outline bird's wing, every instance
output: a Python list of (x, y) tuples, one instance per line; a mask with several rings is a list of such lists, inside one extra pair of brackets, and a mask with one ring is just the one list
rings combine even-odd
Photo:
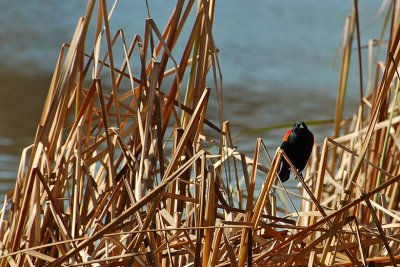
[(286, 141), (288, 141), (288, 139), (292, 131), (293, 130), (289, 129), (284, 136), (283, 139), (284, 143)]

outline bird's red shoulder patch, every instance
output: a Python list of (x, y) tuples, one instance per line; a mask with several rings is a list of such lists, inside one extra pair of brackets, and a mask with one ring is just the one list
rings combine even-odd
[(286, 133), (283, 138), (283, 141), (287, 141), (292, 131), (290, 128)]

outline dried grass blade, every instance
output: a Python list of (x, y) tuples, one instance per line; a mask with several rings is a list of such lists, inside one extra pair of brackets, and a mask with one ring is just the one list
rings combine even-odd
[[(248, 222), (252, 221), (251, 217), (251, 213), (253, 209), (253, 203), (255, 183), (257, 174), (257, 165), (253, 165), (253, 166), (249, 182), (249, 187), (247, 200), (246, 207), (246, 211), (245, 215), (244, 222)], [(252, 246), (253, 245), (247, 243), (248, 241), (248, 235), (247, 231), (242, 231), (240, 245), (239, 250), (239, 254), (238, 258), (239, 258), (238, 266), (241, 267), (245, 265), (245, 263), (247, 256), (247, 250), (248, 246)], [(256, 146), (255, 146), (253, 159), (256, 164), (258, 163), (259, 154), (260, 152), (261, 140), (259, 137), (256, 142)]]
[(109, 17), (108, 19), (106, 0), (101, 0), (99, 3), (102, 13), (104, 23), (107, 43), (107, 47), (109, 56), (110, 66), (110, 71), (112, 87), (112, 93), (113, 91), (112, 98), (114, 103), (114, 107), (115, 109), (117, 126), (120, 127), (121, 125), (120, 112), (119, 108), (119, 104), (117, 96), (117, 92), (116, 79), (114, 69), (114, 62), (113, 53), (110, 30), (109, 23)]
[[(258, 256), (255, 262), (256, 263), (272, 255), (273, 253), (289, 244), (291, 242), (295, 240), (300, 240), (304, 238), (314, 229), (325, 223), (333, 218), (340, 217), (346, 211), (354, 207), (364, 201), (363, 197), (360, 197), (347, 204), (326, 217), (316, 222), (316, 223), (301, 230), (283, 242), (278, 244), (272, 248), (266, 253)], [(397, 175), (378, 187), (365, 194), (370, 197), (397, 182), (400, 181), (400, 175)]]
[(372, 218), (379, 232), (380, 236), (389, 255), (391, 261), (394, 267), (396, 267), (397, 266), (395, 257), (387, 239), (385, 233), (382, 228), (381, 224), (369, 199), (368, 195), (362, 190), (361, 191), (362, 197), (366, 203), (371, 213)]
[(29, 176), (29, 179), (27, 184), (27, 188), (25, 189), (24, 196), (21, 208), (18, 219), (17, 224), (14, 235), (13, 236), (14, 239), (11, 251), (15, 251), (19, 248), (21, 240), (22, 240), (21, 236), (23, 231), (24, 226), (27, 215), (27, 210), (29, 207), (29, 203), (31, 196), (31, 191), (34, 184), (35, 178), (38, 168), (34, 168)]
[(190, 166), (196, 160), (205, 152), (199, 151), (186, 163), (169, 176), (164, 178), (163, 182), (152, 190), (145, 196), (136, 203), (130, 207), (112, 221), (106, 225), (100, 230), (94, 233), (92, 237), (78, 244), (77, 247), (70, 251), (65, 255), (57, 259), (52, 263), (47, 266), (57, 266), (71, 257), (87, 246), (91, 243), (97, 240), (114, 229), (116, 227), (122, 223), (126, 219), (134, 213), (138, 211), (141, 207), (147, 203), (152, 200), (164, 190), (167, 185), (177, 177)]

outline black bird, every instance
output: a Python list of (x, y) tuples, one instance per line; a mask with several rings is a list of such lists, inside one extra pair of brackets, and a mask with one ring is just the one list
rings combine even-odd
[[(283, 141), (280, 147), (282, 149), (299, 172), (303, 170), (311, 154), (314, 142), (314, 137), (304, 122), (300, 121), (294, 124), (293, 128), (288, 130), (284, 136)], [(286, 160), (282, 157), (281, 163), (281, 167), (278, 174), (282, 182), (286, 182), (289, 178), (290, 172), (290, 166)]]

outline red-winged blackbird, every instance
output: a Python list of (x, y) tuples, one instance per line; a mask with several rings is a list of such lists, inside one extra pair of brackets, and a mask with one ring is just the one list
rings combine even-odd
[[(293, 128), (287, 131), (283, 138), (283, 141), (280, 147), (282, 149), (299, 172), (303, 170), (311, 154), (314, 142), (314, 136), (309, 130), (304, 122), (300, 121), (294, 124)], [(290, 166), (286, 160), (282, 158), (280, 171), (279, 172), (279, 176), (282, 182), (286, 182), (289, 178), (290, 172)]]

